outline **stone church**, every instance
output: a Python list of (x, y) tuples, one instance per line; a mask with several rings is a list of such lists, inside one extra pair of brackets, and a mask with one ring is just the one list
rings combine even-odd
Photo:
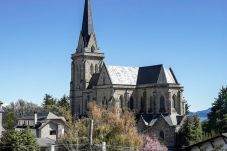
[(100, 105), (107, 107), (114, 107), (120, 112), (123, 108), (128, 108), (132, 110), (136, 113), (138, 122), (138, 128), (141, 133), (152, 133), (158, 136), (168, 147), (174, 147), (175, 143), (175, 134), (182, 124), (185, 118), (185, 105), (186, 103), (183, 97), (183, 88), (178, 81), (172, 69), (164, 67), (162, 64), (142, 67), (130, 67), (106, 65), (104, 61), (104, 53), (102, 53), (98, 46), (93, 26), (93, 22), (91, 8), (90, 0), (85, 0), (82, 28), (80, 33), (78, 45), (76, 51), (72, 55), (70, 92), (71, 106), (72, 113), (76, 116), (85, 115), (87, 111), (87, 106), (88, 102), (94, 100)]

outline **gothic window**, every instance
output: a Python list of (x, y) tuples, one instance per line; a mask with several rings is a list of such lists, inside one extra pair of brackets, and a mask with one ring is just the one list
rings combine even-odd
[(164, 96), (161, 96), (160, 99), (160, 108), (159, 112), (164, 113), (165, 113), (165, 100)]
[(146, 90), (145, 92), (144, 90), (143, 95), (141, 98), (141, 112), (140, 110), (141, 113), (146, 112)]
[(88, 110), (88, 104), (90, 100), (90, 95), (88, 95), (86, 101), (86, 110)]
[(107, 106), (107, 100), (105, 96), (104, 96), (102, 101), (102, 105), (105, 106)]
[(133, 96), (130, 97), (128, 108), (129, 107), (132, 111), (134, 108), (134, 103)]
[(172, 107), (176, 109), (177, 105), (176, 95), (173, 95), (172, 100), (172, 104), (173, 102)]
[(120, 108), (123, 109), (124, 105), (124, 98), (122, 94), (120, 97)]
[(71, 80), (74, 81), (75, 75), (75, 66), (74, 62), (72, 62), (71, 67)]
[(162, 131), (160, 131), (159, 136), (163, 141), (165, 137), (164, 135), (164, 132)]
[(94, 65), (92, 63), (90, 66), (90, 74), (93, 75), (94, 73)]
[(78, 80), (82, 81), (83, 79), (82, 80), (83, 74), (83, 64), (79, 65), (81, 66), (78, 65), (78, 66), (80, 70), (79, 75), (80, 73), (80, 79)]
[(95, 66), (95, 73), (99, 73), (99, 68), (97, 64)]
[(95, 50), (94, 44), (91, 48), (91, 49), (92, 54)]
[(154, 109), (153, 103), (154, 101), (152, 96), (150, 96), (150, 110), (148, 111), (153, 112), (153, 107)]

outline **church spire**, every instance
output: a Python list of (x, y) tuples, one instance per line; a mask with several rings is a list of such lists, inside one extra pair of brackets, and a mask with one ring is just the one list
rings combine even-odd
[(93, 22), (91, 8), (90, 0), (85, 0), (84, 12), (83, 17), (82, 29), (81, 33), (83, 37), (85, 44), (85, 45), (88, 44), (89, 39), (91, 35), (92, 34), (94, 33)]

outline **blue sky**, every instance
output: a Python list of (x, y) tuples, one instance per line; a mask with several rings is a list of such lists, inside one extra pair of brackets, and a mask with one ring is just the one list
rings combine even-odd
[[(191, 106), (191, 110), (194, 111), (210, 107), (222, 85), (227, 85), (227, 0), (117, 0), (92, 0), (92, 7), (95, 30), (97, 39), (102, 52), (104, 52), (106, 57), (105, 62), (108, 64), (130, 66), (145, 66), (159, 64), (163, 64), (167, 67), (172, 67), (176, 75), (179, 82), (184, 86), (185, 96)], [(69, 94), (70, 70), (70, 55), (75, 51), (81, 27), (84, 0), (1, 0), (0, 7), (0, 99), (8, 103), (21, 98), (30, 101), (37, 103), (41, 103), (45, 92), (59, 98), (64, 94)]]

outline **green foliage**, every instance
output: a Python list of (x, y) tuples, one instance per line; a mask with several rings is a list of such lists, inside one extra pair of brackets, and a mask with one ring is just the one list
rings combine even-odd
[(66, 120), (70, 120), (71, 116), (70, 109), (69, 97), (65, 95), (63, 95), (63, 97), (59, 99), (60, 100), (54, 98), (50, 95), (46, 94), (44, 98), (43, 106), (45, 111), (49, 111), (59, 116), (64, 116)]
[(90, 102), (92, 103), (89, 103), (89, 112), (88, 117), (79, 119), (75, 121), (71, 121), (73, 120), (67, 122), (68, 128), (68, 129), (64, 137), (61, 141), (62, 144), (65, 144), (65, 148), (66, 148), (70, 150), (71, 149), (76, 146), (72, 146), (69, 144), (89, 144), (89, 140), (90, 124), (92, 118), (94, 122), (93, 131), (93, 144), (100, 144), (105, 141), (108, 145), (138, 148), (142, 145), (142, 139), (137, 132), (136, 128), (135, 121), (134, 113), (128, 111), (124, 111), (124, 113), (120, 115), (114, 110), (109, 109), (108, 111), (107, 109), (97, 106), (94, 102)]
[(70, 100), (69, 102), (69, 97), (65, 95), (64, 94), (62, 98), (59, 98), (61, 99), (57, 101), (57, 105), (61, 107), (65, 108), (65, 110), (70, 110), (70, 102), (69, 104)]
[(199, 142), (203, 139), (203, 133), (201, 123), (198, 115), (195, 115), (191, 117), (188, 117), (180, 131), (178, 132), (177, 137), (177, 142), (179, 146), (177, 147), (186, 146)]
[(211, 111), (208, 115), (208, 128), (207, 128), (209, 132), (214, 131), (217, 133), (220, 133), (227, 132), (227, 99), (227, 87), (222, 87), (222, 88), (219, 93), (218, 97), (212, 105)]
[(187, 102), (185, 105), (185, 109), (186, 113), (185, 111), (186, 115), (188, 115), (190, 111), (189, 110), (190, 106)]
[(38, 146), (34, 137), (30, 130), (17, 131), (13, 130), (7, 130), (3, 135), (1, 139), (0, 146), (0, 150), (3, 151), (27, 151), (25, 150), (39, 151), (39, 146)]
[(44, 100), (42, 105), (43, 105), (44, 108), (47, 108), (49, 106), (56, 105), (57, 100), (54, 98), (52, 98), (54, 97), (48, 94), (45, 94), (44, 98), (42, 99)]
[[(17, 118), (28, 115), (33, 115), (34, 113), (34, 111), (40, 111), (41, 109), (41, 107), (31, 102), (28, 102), (24, 100), (20, 99), (19, 100), (15, 102), (11, 102), (10, 104), (3, 108), (5, 112), (3, 116), (3, 128), (4, 126), (7, 130), (7, 127), (11, 127), (16, 125)], [(14, 124), (13, 122), (14, 120)]]
[(15, 122), (16, 120), (13, 112), (8, 112), (6, 113), (5, 122), (5, 129), (8, 130), (13, 130), (15, 125)]

